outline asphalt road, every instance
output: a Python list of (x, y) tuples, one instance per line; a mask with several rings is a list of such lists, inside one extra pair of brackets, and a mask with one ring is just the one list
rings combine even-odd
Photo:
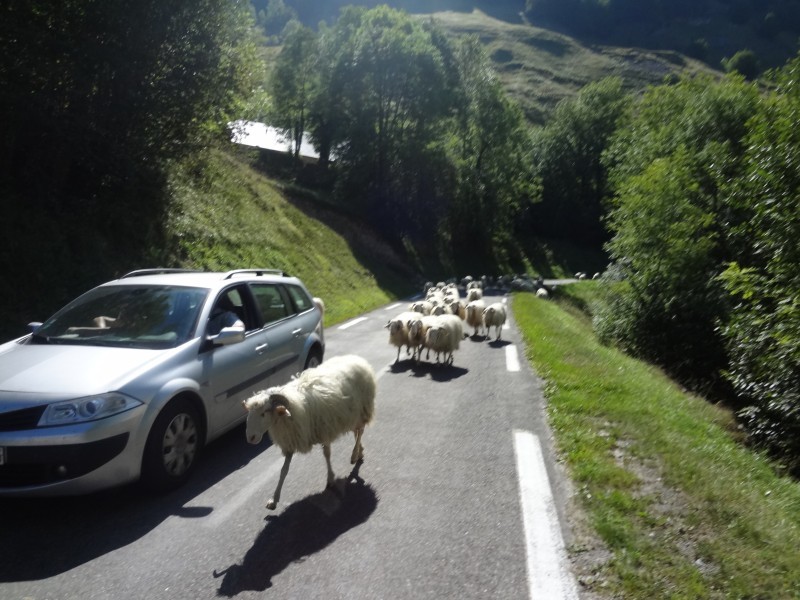
[[(406, 305), (385, 307), (326, 330), (327, 357), (354, 352), (368, 359), (379, 377), (375, 420), (364, 435), (365, 461), (354, 470), (349, 463), (353, 437), (342, 438), (333, 446), (333, 465), (338, 477), (337, 491), (325, 490), (325, 467), (321, 449), (294, 458), (276, 511), (264, 508), (276, 483), (283, 456), (266, 439), (259, 447), (246, 444), (242, 426), (208, 447), (190, 485), (166, 496), (152, 497), (128, 487), (83, 498), (0, 500), (0, 599), (150, 599), (263, 598), (334, 599), (457, 598), (461, 599), (578, 598), (576, 587), (564, 558), (563, 545), (570, 533), (563, 527), (566, 483), (553, 461), (539, 380), (529, 367), (513, 317), (497, 342), (474, 336), (463, 341), (452, 366), (435, 365), (432, 358), (416, 367), (404, 353), (395, 365), (396, 349), (389, 345), (385, 322)], [(502, 298), (487, 296), (487, 303)]]

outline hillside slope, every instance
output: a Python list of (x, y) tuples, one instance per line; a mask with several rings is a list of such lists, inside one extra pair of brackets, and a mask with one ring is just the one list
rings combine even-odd
[(703, 63), (686, 57), (676, 52), (647, 50), (632, 48), (583, 44), (574, 38), (549, 30), (525, 24), (514, 24), (494, 18), (478, 10), (468, 13), (448, 11), (434, 13), (420, 18), (432, 18), (446, 31), (454, 35), (476, 35), (484, 45), (504, 86), (512, 98), (521, 106), (530, 122), (542, 125), (559, 100), (572, 96), (587, 83), (611, 76), (620, 76), (629, 91), (639, 91), (648, 86), (662, 83), (665, 77), (682, 74), (707, 73), (720, 75)]
[(416, 289), (417, 277), (393, 249), (365, 226), (306, 197), (293, 194), (279, 182), (269, 179), (248, 165), (245, 153), (226, 153), (217, 152), (198, 170), (180, 172), (173, 181), (174, 201), (168, 220), (170, 264), (212, 270), (253, 267), (278, 268), (301, 278), (313, 294), (326, 301), (328, 325), (383, 304)]

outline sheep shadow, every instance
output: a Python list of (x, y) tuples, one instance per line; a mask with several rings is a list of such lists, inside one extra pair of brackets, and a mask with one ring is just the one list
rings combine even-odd
[(440, 382), (445, 382), (453, 380), (467, 374), (469, 370), (465, 368), (456, 366), (452, 364), (446, 364), (433, 362), (429, 362), (425, 360), (421, 360), (418, 364), (412, 364), (413, 376), (417, 378), (424, 378), (429, 376), (433, 381)]
[(348, 477), (337, 479), (333, 488), (295, 502), (278, 515), (267, 515), (267, 523), (240, 564), (235, 564), (220, 572), (214, 572), (214, 578), (223, 577), (217, 592), (218, 596), (232, 597), (244, 591), (264, 591), (272, 586), (272, 578), (294, 563), (299, 562), (325, 548), (349, 530), (366, 522), (377, 506), (378, 500), (374, 490), (358, 475), (359, 463)]
[(512, 342), (507, 340), (499, 339), (494, 339), (490, 341), (489, 341), (488, 345), (493, 348), (501, 348), (512, 344)]

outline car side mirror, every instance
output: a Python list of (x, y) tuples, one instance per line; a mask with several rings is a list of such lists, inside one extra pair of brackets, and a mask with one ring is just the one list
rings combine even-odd
[(212, 336), (208, 336), (207, 340), (211, 342), (216, 346), (224, 346), (243, 342), (245, 338), (245, 328), (242, 326), (223, 327), (219, 334)]

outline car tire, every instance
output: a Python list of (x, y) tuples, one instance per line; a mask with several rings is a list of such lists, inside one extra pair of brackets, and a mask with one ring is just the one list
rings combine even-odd
[(188, 480), (195, 467), (202, 445), (202, 434), (199, 413), (189, 400), (176, 398), (164, 407), (151, 428), (145, 448), (142, 463), (142, 484), (151, 491), (164, 492), (178, 488)]
[(320, 365), (322, 361), (322, 356), (318, 349), (312, 349), (309, 353), (305, 364), (304, 369), (305, 370), (316, 367)]

